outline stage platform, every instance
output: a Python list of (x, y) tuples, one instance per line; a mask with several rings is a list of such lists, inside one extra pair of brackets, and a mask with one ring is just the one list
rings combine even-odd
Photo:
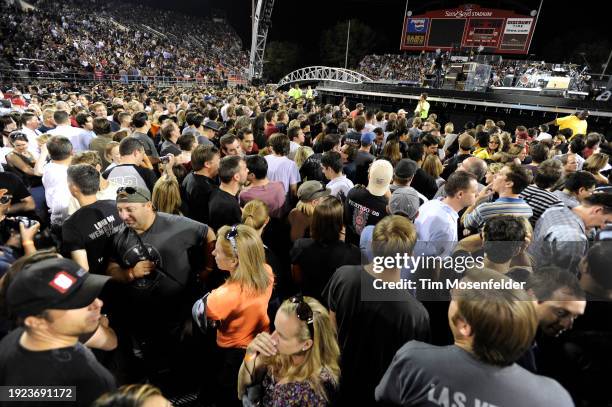
[(428, 93), (428, 102), (462, 105), (485, 108), (518, 110), (529, 112), (541, 112), (556, 115), (572, 114), (579, 110), (588, 109), (592, 117), (596, 118), (612, 120), (612, 102), (600, 102), (592, 100), (582, 100), (578, 98), (582, 95), (576, 95), (576, 99), (553, 96), (540, 96), (542, 89), (516, 88), (499, 88), (482, 92), (474, 92), (444, 89), (436, 89), (377, 82), (358, 84), (350, 84), (326, 81), (321, 83), (316, 87), (319, 94), (332, 96), (350, 96), (355, 99), (361, 97), (367, 100), (377, 100), (381, 102), (396, 102), (418, 100), (420, 93)]

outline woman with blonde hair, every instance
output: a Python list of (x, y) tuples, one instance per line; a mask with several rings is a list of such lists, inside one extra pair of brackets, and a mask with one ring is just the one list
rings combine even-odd
[(266, 226), (270, 220), (268, 208), (264, 202), (260, 200), (256, 199), (247, 203), (242, 210), (242, 223), (253, 228), (261, 236)]
[(444, 168), (438, 156), (430, 154), (426, 156), (422, 165), (422, 170), (429, 175), (435, 179), (438, 188), (446, 182), (443, 178), (439, 177), (444, 169)]
[(158, 211), (170, 214), (179, 215), (183, 215), (183, 203), (181, 197), (179, 184), (176, 177), (165, 175), (158, 179), (154, 186), (152, 196), (152, 202), (154, 206)]
[(608, 165), (609, 159), (609, 155), (602, 153), (594, 153), (586, 159), (583, 165), (583, 170), (587, 171), (594, 175), (598, 186), (607, 185), (609, 184), (609, 180), (604, 176), (600, 172)]
[(292, 242), (300, 238), (309, 237), (310, 231), (310, 226), (314, 210), (319, 201), (322, 197), (330, 195), (330, 190), (326, 188), (320, 181), (305, 181), (299, 188), (297, 194), (299, 200), (295, 208), (291, 210), (288, 216), (288, 220), (291, 227), (290, 236)]
[(551, 149), (550, 148), (549, 158), (553, 158), (555, 156), (565, 154), (567, 151), (567, 145), (565, 136), (561, 134), (557, 134), (557, 135), (553, 137), (553, 145)]
[[(271, 267), (274, 274), (275, 282), (275, 286), (271, 298), (269, 308), (274, 310), (279, 308), (280, 302), (280, 298), (279, 293), (285, 293), (289, 279), (288, 269), (283, 264), (275, 253), (264, 243), (264, 248), (266, 263)], [(242, 224), (252, 227), (261, 237), (266, 227), (270, 221), (269, 208), (263, 201), (255, 199), (247, 203), (242, 210)], [(269, 312), (269, 316), (274, 314)]]
[(525, 160), (526, 154), (525, 147), (518, 144), (512, 144), (507, 151), (507, 152), (515, 161), (518, 160), (517, 164), (523, 164), (521, 163)]
[(490, 185), (493, 181), (495, 177), (496, 174), (499, 173), (504, 166), (504, 164), (500, 162), (495, 162), (488, 165), (487, 170), (485, 177), (485, 183), (486, 185)]
[(171, 407), (172, 405), (162, 394), (158, 388), (149, 384), (131, 384), (122, 386), (115, 392), (104, 394), (93, 403), (92, 407), (115, 407), (119, 406), (124, 407)]
[(389, 161), (395, 167), (398, 162), (402, 159), (402, 155), (400, 149), (400, 142), (396, 139), (391, 139), (386, 142), (383, 148), (381, 157)]
[(298, 168), (299, 169), (310, 156), (314, 154), (314, 152), (312, 148), (308, 146), (300, 146), (297, 150), (295, 156), (294, 155), (294, 160)]
[(258, 232), (250, 226), (239, 224), (232, 226), (224, 226), (219, 229), (215, 248), (213, 252), (217, 266), (220, 270), (230, 273), (225, 283), (208, 295), (206, 305), (206, 317), (210, 320), (219, 321), (216, 338), (219, 360), (215, 394), (217, 404), (225, 406), (237, 404), (235, 385), (239, 368), (247, 347), (257, 334), (268, 330), (270, 323), (267, 311), (275, 280), (271, 267), (266, 263), (264, 246)]
[(494, 121), (490, 119), (487, 119), (485, 122), (484, 126), (484, 130), (487, 131), (496, 127), (496, 125)]
[[(275, 322), (276, 331), (270, 334), (264, 332), (256, 336), (247, 348), (246, 354), (241, 366), (238, 379), (238, 398), (246, 397), (252, 402), (261, 401), (264, 406), (298, 405), (307, 406), (329, 406), (334, 397), (340, 376), (339, 359), (340, 354), (335, 326), (328, 311), (316, 300), (309, 297), (295, 296), (283, 302), (276, 315)], [(248, 387), (255, 383), (261, 383), (263, 389), (262, 400), (252, 400)]]
[(104, 150), (104, 158), (111, 164), (105, 170), (109, 170), (120, 164), (119, 141), (110, 141), (106, 146)]
[(487, 148), (487, 151), (489, 156), (493, 156), (495, 153), (503, 151), (503, 144), (502, 140), (500, 136), (496, 134), (494, 134), (490, 136)]
[(512, 136), (507, 132), (502, 132), (500, 136), (500, 143), (501, 141), (500, 151), (504, 152), (508, 152), (509, 149), (512, 144)]

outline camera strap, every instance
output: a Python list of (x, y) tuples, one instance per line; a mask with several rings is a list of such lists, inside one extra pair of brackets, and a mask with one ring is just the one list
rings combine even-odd
[(156, 264), (156, 271), (163, 276), (172, 280), (176, 283), (183, 288), (185, 288), (185, 285), (180, 283), (176, 278), (171, 275), (166, 273), (158, 267), (155, 261), (149, 252), (146, 246), (142, 240), (139, 234), (134, 231), (133, 229), (129, 228), (131, 233), (135, 235), (137, 241), (147, 260), (151, 261), (152, 263)]

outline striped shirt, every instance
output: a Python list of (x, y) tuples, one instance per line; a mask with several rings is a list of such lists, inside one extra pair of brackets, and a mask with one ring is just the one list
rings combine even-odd
[(523, 192), (519, 195), (532, 209), (533, 215), (529, 220), (534, 227), (539, 219), (546, 210), (554, 206), (562, 205), (562, 203), (557, 196), (550, 192), (535, 185), (530, 185), (522, 191)]
[(553, 264), (561, 267), (573, 272), (577, 272), (578, 263), (585, 254), (588, 248), (588, 239), (586, 233), (586, 227), (582, 219), (570, 209), (563, 205), (550, 208), (544, 213), (535, 226), (532, 242), (529, 251), (535, 257), (538, 267), (545, 265)]
[(464, 227), (473, 230), (478, 229), (488, 220), (496, 216), (503, 215), (509, 215), (528, 218), (534, 215), (532, 209), (522, 198), (500, 197), (494, 202), (480, 204), (470, 213), (464, 218)]

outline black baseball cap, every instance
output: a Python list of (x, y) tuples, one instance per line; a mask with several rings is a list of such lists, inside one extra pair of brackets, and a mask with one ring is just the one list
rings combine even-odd
[(6, 290), (6, 301), (9, 312), (17, 316), (24, 317), (39, 314), (48, 309), (60, 309), (65, 310), (82, 308), (87, 306), (95, 300), (110, 277), (90, 273), (81, 268), (78, 264), (71, 260), (63, 258), (52, 258), (43, 260), (27, 266), (13, 277)]

